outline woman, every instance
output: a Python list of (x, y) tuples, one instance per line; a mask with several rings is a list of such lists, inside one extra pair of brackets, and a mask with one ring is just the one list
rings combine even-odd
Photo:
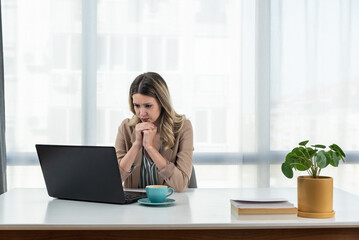
[(191, 122), (186, 119), (184, 115), (180, 115), (175, 112), (171, 104), (169, 91), (166, 83), (162, 77), (158, 74), (153, 72), (149, 72), (140, 75), (135, 79), (131, 85), (129, 95), (129, 104), (133, 115), (132, 119), (125, 119), (119, 127), (115, 145), (119, 165), (121, 173), (122, 179), (126, 188), (144, 188), (148, 185), (168, 185), (178, 192), (184, 191), (188, 186), (192, 170), (193, 140), (193, 132)]

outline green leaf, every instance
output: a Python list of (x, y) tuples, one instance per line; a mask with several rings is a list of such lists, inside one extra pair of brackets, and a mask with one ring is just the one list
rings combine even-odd
[(299, 158), (303, 156), (302, 152), (299, 150), (299, 147), (297, 147), (293, 149), (292, 152), (294, 154)]
[(309, 153), (310, 158), (312, 158), (318, 150), (317, 149), (313, 149), (309, 147), (307, 147), (308, 155)]
[(308, 140), (304, 141), (303, 141), (298, 144), (298, 145), (303, 146), (304, 146), (310, 141)]
[(291, 151), (295, 154), (300, 158), (303, 158), (305, 160), (310, 158), (309, 153), (305, 150), (306, 149), (302, 147), (299, 147), (295, 148)]
[(298, 160), (298, 156), (292, 152), (291, 152), (287, 154), (286, 157), (285, 161), (289, 164), (293, 164), (294, 163), (297, 158)]
[(335, 153), (331, 150), (329, 151), (328, 152), (330, 156), (330, 164), (333, 165), (334, 164), (333, 159), (333, 153)]
[(316, 161), (318, 166), (321, 168), (325, 168), (329, 163), (330, 161), (330, 157), (328, 153), (327, 153), (323, 150), (322, 150), (318, 152)]
[(335, 167), (338, 167), (340, 158), (338, 156), (336, 152), (332, 152), (332, 156), (330, 164)]
[(290, 165), (286, 162), (284, 162), (281, 167), (282, 173), (288, 178), (293, 178), (293, 171)]
[(331, 159), (331, 158), (330, 154), (326, 151), (324, 151), (324, 153), (327, 159), (328, 165), (330, 163)]
[(300, 147), (299, 149), (302, 153), (306, 159), (310, 159), (310, 156), (307, 150), (305, 149), (307, 148)]
[(295, 165), (296, 169), (300, 171), (304, 171), (308, 170), (311, 166), (312, 164), (311, 160), (300, 158), (295, 161)]
[[(329, 148), (333, 150), (338, 153), (339, 153), (340, 156), (346, 157), (345, 153), (344, 152), (338, 145), (334, 144), (330, 145)], [(343, 157), (342, 159), (344, 160)]]
[(311, 145), (314, 147), (324, 149), (327, 147), (325, 145), (317, 144), (315, 145)]

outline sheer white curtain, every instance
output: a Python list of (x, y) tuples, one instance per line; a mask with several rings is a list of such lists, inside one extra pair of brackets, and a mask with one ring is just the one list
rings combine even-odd
[(359, 1), (272, 1), (272, 40), (271, 51), (273, 60), (271, 64), (271, 129), (274, 134), (271, 135), (271, 150), (280, 150), (288, 148), (297, 142), (298, 137), (302, 139), (307, 138), (315, 142), (335, 142), (345, 147), (347, 151), (359, 151), (359, 127), (356, 123), (359, 119), (359, 100), (358, 96), (359, 76), (359, 33), (357, 29), (359, 8)]
[[(35, 172), (27, 178), (41, 180), (34, 147), (35, 143), (109, 145), (113, 146), (118, 126), (124, 117), (131, 117), (128, 104), (128, 93), (129, 85), (138, 74), (148, 71), (157, 71), (167, 80), (172, 96), (174, 105), (177, 112), (186, 114), (193, 124), (195, 132), (196, 163), (201, 164), (197, 169), (198, 180), (200, 185), (202, 174), (202, 186), (215, 182), (231, 183), (239, 170), (223, 164), (223, 153), (229, 153), (230, 163), (238, 166), (241, 160), (237, 155), (240, 151), (240, 122), (232, 119), (240, 119), (240, 83), (241, 1), (181, 1), (173, 0), (157, 1), (63, 0), (59, 1), (35, 0), (8, 0), (4, 3), (5, 13), (5, 62), (6, 86), (8, 159), (10, 165), (15, 165), (9, 175), (11, 187), (21, 185), (20, 177)], [(217, 170), (214, 164), (222, 165), (223, 170), (212, 176), (206, 173)], [(30, 172), (18, 164), (35, 164)], [(213, 161), (208, 163), (206, 158), (201, 157), (200, 153), (206, 153)], [(210, 153), (215, 153), (219, 157), (214, 157)], [(23, 183), (30, 184), (31, 180)]]
[[(42, 179), (34, 149), (34, 143), (113, 145), (117, 128), (122, 119), (131, 116), (127, 103), (129, 85), (138, 74), (148, 71), (158, 71), (168, 82), (176, 112), (185, 114), (193, 122), (195, 137), (195, 162), (199, 187), (257, 187), (294, 185), (295, 181), (284, 181), (279, 166), (286, 152), (300, 141), (305, 139), (324, 144), (337, 143), (350, 153), (351, 161), (355, 160), (359, 147), (357, 122), (358, 118), (358, 34), (355, 28), (359, 22), (358, 0), (304, 1), (199, 0), (191, 1), (167, 0), (156, 1), (134, 0), (87, 0), (4, 0), (3, 7), (7, 147), (9, 163), (9, 187), (41, 184)], [(26, 179), (36, 179), (33, 183)], [(23, 163), (29, 168), (22, 168)]]
[[(353, 0), (338, 1), (334, 0), (326, 1), (322, 0), (308, 1), (284, 1), (276, 0), (271, 2), (271, 66), (270, 129), (270, 150), (274, 152), (289, 149), (302, 140), (308, 139), (313, 143), (321, 143), (327, 146), (332, 143), (336, 143), (344, 148), (348, 154), (347, 162), (338, 168), (326, 168), (322, 174), (327, 174), (335, 177), (335, 185), (345, 188), (356, 181), (352, 174), (359, 171), (357, 164), (350, 164), (358, 161), (359, 139), (359, 127), (357, 123), (359, 119), (359, 33), (357, 29), (359, 22), (359, 1)], [(282, 185), (280, 176), (274, 173), (271, 176), (271, 185)]]

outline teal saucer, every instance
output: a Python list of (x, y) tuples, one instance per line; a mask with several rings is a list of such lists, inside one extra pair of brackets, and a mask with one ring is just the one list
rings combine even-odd
[(142, 198), (144, 199), (140, 199), (139, 198), (138, 203), (145, 205), (156, 206), (161, 206), (170, 205), (174, 203), (175, 201), (175, 200), (170, 198), (166, 198), (163, 202), (159, 203), (155, 203), (151, 202), (148, 198)]

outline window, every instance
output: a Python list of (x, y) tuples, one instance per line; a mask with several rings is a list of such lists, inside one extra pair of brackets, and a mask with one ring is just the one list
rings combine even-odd
[[(138, 74), (149, 71), (159, 72), (167, 81), (176, 111), (185, 114), (192, 122), (194, 129), (196, 172), (200, 187), (219, 187), (294, 186), (294, 182), (283, 182), (279, 166), (286, 152), (299, 142), (306, 139), (323, 144), (337, 143), (349, 153), (347, 165), (340, 169), (355, 169), (359, 156), (358, 122), (359, 34), (355, 29), (359, 22), (359, 3), (355, 1), (326, 0), (310, 1), (195, 0), (191, 1), (167, 0), (158, 1), (128, 0), (115, 1), (111, 0), (91, 1), (69, 0), (4, 0), (2, 4), (3, 11), (6, 120), (6, 135), (10, 176), (25, 175), (21, 168), (31, 165), (32, 178), (41, 179), (34, 147), (35, 143), (114, 145), (118, 126), (124, 118), (131, 117), (128, 104), (129, 85)], [(345, 174), (334, 169), (332, 173), (345, 180)], [(27, 183), (14, 184), (10, 186), (23, 186)]]

